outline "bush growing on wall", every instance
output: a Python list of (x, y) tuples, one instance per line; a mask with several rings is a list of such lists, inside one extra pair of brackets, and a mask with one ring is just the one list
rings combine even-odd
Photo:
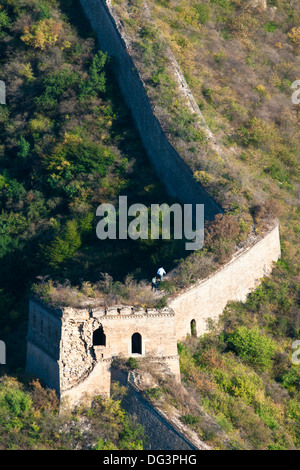
[(215, 255), (218, 261), (222, 262), (226, 261), (230, 257), (233, 252), (237, 242), (238, 237), (240, 233), (240, 228), (239, 224), (237, 220), (233, 215), (229, 214), (224, 215), (220, 214), (215, 217), (215, 220), (208, 225), (205, 238), (205, 247), (211, 252)]

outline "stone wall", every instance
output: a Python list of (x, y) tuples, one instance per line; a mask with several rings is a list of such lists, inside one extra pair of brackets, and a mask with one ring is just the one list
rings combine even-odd
[[(150, 362), (163, 364), (180, 381), (179, 359), (177, 352), (177, 341), (175, 333), (175, 321), (174, 312), (168, 307), (161, 310), (153, 309), (138, 309), (122, 305), (105, 309), (101, 308), (70, 308), (54, 309), (46, 308), (40, 301), (32, 299), (30, 303), (28, 333), (27, 360), (27, 371), (43, 380), (46, 385), (56, 390), (60, 398), (67, 398), (73, 404), (77, 403), (85, 394), (95, 395), (99, 394), (110, 395), (110, 367), (112, 360), (116, 357), (134, 357), (138, 358), (147, 357)], [(133, 336), (136, 332), (141, 337), (140, 351), (133, 351)], [(95, 343), (94, 333), (100, 328), (105, 336), (100, 344)], [(47, 327), (54, 324), (59, 330), (56, 342), (51, 334), (52, 329)]]
[(55, 389), (60, 394), (59, 365), (60, 344), (61, 334), (61, 321), (58, 313), (54, 310), (38, 302), (30, 300), (29, 305), (28, 330), (27, 337), (27, 358), (26, 369), (28, 373), (38, 377), (43, 381), (51, 388)]
[(251, 246), (236, 253), (234, 257), (216, 272), (209, 277), (181, 292), (167, 304), (175, 311), (176, 333), (177, 340), (183, 340), (187, 334), (191, 334), (191, 321), (195, 320), (196, 324), (197, 336), (201, 335), (207, 331), (207, 319), (217, 320), (222, 313), (226, 305), (230, 301), (244, 301), (248, 293), (257, 287), (263, 277), (271, 273), (274, 263), (279, 259), (281, 254), (279, 232), (279, 226), (277, 225), (262, 237), (254, 242)]
[(104, 0), (81, 0), (82, 7), (97, 34), (100, 47), (112, 57), (113, 68), (124, 98), (131, 111), (136, 127), (139, 132), (146, 151), (160, 180), (164, 183), (166, 189), (171, 196), (184, 203), (205, 205), (205, 219), (213, 219), (216, 214), (221, 212), (221, 209), (194, 178), (191, 170), (169, 142), (150, 104), (144, 85), (131, 56), (126, 44), (126, 38), (121, 26), (114, 17), (109, 3)]

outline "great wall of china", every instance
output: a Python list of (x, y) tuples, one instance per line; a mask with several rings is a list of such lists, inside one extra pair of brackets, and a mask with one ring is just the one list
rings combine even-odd
[[(163, 309), (139, 309), (122, 305), (108, 308), (64, 308), (54, 309), (34, 298), (30, 302), (27, 345), (27, 371), (43, 379), (46, 385), (56, 390), (60, 398), (68, 397), (71, 403), (77, 403), (85, 393), (110, 395), (110, 364), (116, 356), (131, 357), (143, 357), (165, 364), (179, 381), (180, 377), (177, 343), (191, 333), (191, 323), (195, 325), (198, 337), (206, 331), (208, 319), (217, 320), (229, 301), (243, 301), (249, 292), (257, 286), (263, 276), (270, 274), (274, 264), (280, 257), (280, 246), (279, 227), (278, 223), (266, 232), (257, 236), (233, 256), (231, 260), (207, 277), (169, 298), (168, 305)], [(170, 143), (150, 104), (144, 85), (131, 57), (127, 39), (109, 2), (104, 0), (81, 0), (81, 4), (98, 37), (100, 47), (112, 57), (117, 78), (126, 102), (130, 109), (148, 155), (158, 175), (171, 195), (182, 203), (205, 204), (205, 217), (211, 219), (222, 210), (194, 178), (191, 170)], [(193, 100), (176, 60), (174, 66), (185, 93)]]

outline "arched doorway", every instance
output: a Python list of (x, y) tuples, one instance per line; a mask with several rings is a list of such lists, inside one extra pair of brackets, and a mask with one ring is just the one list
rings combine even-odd
[(99, 328), (93, 332), (93, 346), (106, 346), (106, 336), (104, 333), (104, 331), (102, 325)]
[(131, 353), (134, 354), (142, 354), (142, 338), (140, 334), (136, 332), (136, 333), (133, 334), (131, 340)]
[(193, 318), (190, 323), (191, 335), (191, 336), (196, 337), (197, 337), (197, 333), (196, 322)]

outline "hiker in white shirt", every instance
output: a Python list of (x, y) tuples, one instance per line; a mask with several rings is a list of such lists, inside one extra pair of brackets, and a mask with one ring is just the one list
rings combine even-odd
[(166, 275), (166, 272), (163, 267), (162, 267), (158, 269), (157, 274), (160, 278), (161, 281), (163, 279), (163, 275)]

